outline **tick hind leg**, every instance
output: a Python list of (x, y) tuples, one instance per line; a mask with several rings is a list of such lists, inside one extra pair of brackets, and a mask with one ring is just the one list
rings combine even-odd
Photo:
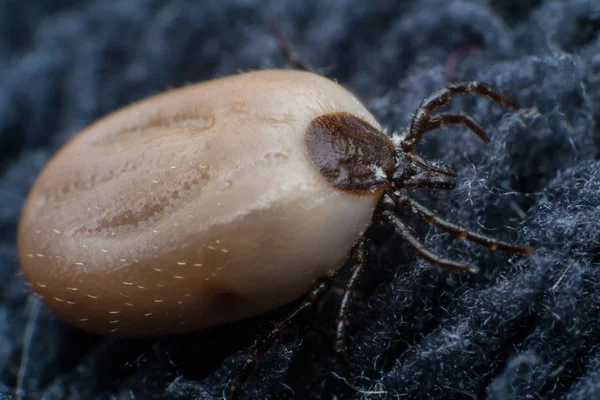
[(302, 59), (292, 42), (289, 38), (285, 33), (281, 24), (277, 21), (272, 21), (271, 24), (272, 29), (274, 32), (278, 42), (280, 49), (285, 57), (295, 69), (303, 70), (305, 71), (314, 72), (314, 70), (309, 63)]
[(415, 113), (410, 124), (409, 131), (401, 146), (404, 152), (412, 152), (419, 141), (426, 132), (439, 127), (445, 122), (452, 123), (462, 123), (468, 127), (485, 141), (487, 137), (483, 132), (483, 130), (477, 122), (464, 114), (455, 114), (447, 113), (434, 116), (434, 112), (442, 106), (448, 104), (455, 95), (474, 94), (483, 95), (500, 104), (506, 107), (518, 110), (518, 106), (509, 98), (503, 95), (496, 89), (488, 85), (475, 81), (465, 82), (452, 83), (445, 87), (435, 92), (423, 101)]
[(352, 264), (350, 279), (346, 282), (338, 311), (338, 315), (336, 321), (336, 337), (334, 345), (334, 352), (339, 363), (347, 383), (353, 385), (353, 380), (347, 354), (346, 332), (349, 322), (348, 318), (351, 301), (354, 294), (356, 285), (364, 270), (367, 258), (366, 243), (365, 236), (353, 247), (351, 256)]
[(259, 339), (250, 349), (244, 363), (236, 376), (229, 384), (226, 390), (227, 395), (226, 399), (230, 400), (238, 398), (242, 388), (247, 379), (254, 368), (257, 361), (261, 359), (277, 340), (281, 333), (287, 329), (296, 318), (308, 310), (326, 294), (332, 285), (333, 275), (325, 277), (318, 281), (311, 291), (291, 313), (276, 323), (270, 333)]

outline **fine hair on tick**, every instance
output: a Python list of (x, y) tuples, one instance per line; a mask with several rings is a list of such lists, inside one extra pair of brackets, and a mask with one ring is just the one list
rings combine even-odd
[[(333, 185), (345, 190), (366, 189), (379, 186), (386, 180), (389, 184), (374, 211), (373, 218), (391, 226), (399, 237), (407, 243), (419, 257), (434, 266), (451, 271), (468, 274), (477, 274), (480, 270), (476, 266), (442, 257), (426, 248), (396, 212), (398, 207), (411, 210), (429, 224), (462, 240), (470, 241), (490, 249), (530, 256), (534, 250), (530, 247), (505, 242), (473, 231), (465, 227), (446, 220), (425, 205), (409, 196), (407, 191), (415, 189), (434, 189), (451, 190), (455, 188), (457, 175), (451, 167), (441, 162), (429, 160), (414, 153), (415, 148), (425, 133), (439, 129), (448, 124), (463, 125), (488, 145), (490, 140), (480, 123), (470, 116), (461, 112), (438, 112), (439, 108), (448, 104), (455, 95), (482, 95), (501, 105), (514, 110), (520, 109), (516, 103), (495, 88), (479, 81), (453, 82), (424, 99), (415, 112), (404, 136), (391, 142), (377, 139), (386, 135), (369, 135), (364, 133), (378, 130), (352, 115), (326, 115), (313, 121), (307, 135), (307, 146), (317, 165)], [(273, 329), (254, 343), (239, 370), (225, 388), (226, 399), (237, 398), (257, 361), (262, 358), (284, 331), (295, 319), (318, 303), (331, 288), (336, 274), (328, 274), (317, 281), (311, 291), (286, 317), (275, 323)], [(350, 274), (344, 285), (336, 319), (336, 335), (333, 346), (335, 356), (342, 371), (344, 381), (356, 389), (347, 355), (346, 333), (349, 322), (349, 308), (357, 283), (364, 271), (368, 256), (367, 250), (368, 232), (352, 248), (350, 254)], [(346, 160), (327, 156), (336, 152), (336, 135), (341, 133), (358, 135), (357, 141), (376, 139), (367, 148), (373, 150), (363, 166), (354, 153)], [(313, 68), (302, 59), (278, 22), (271, 22), (283, 55), (294, 68), (314, 72)], [(340, 177), (340, 170), (347, 170), (345, 176)], [(370, 168), (372, 173), (365, 172), (364, 168)]]

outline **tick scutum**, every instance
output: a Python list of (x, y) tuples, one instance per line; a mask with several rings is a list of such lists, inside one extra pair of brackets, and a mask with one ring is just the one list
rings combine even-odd
[(322, 115), (314, 119), (307, 130), (306, 137), (307, 150), (311, 160), (321, 173), (333, 186), (342, 190), (358, 193), (374, 191), (390, 185), (395, 163), (394, 152), (394, 146), (389, 138), (375, 127), (355, 116), (344, 112)]

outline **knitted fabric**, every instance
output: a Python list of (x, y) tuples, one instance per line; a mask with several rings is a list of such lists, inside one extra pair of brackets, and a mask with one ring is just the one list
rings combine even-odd
[(15, 399), (18, 387), (31, 399), (170, 399), (221, 398), (224, 385), (235, 376), (254, 340), (269, 331), (273, 322), (291, 310), (293, 305), (250, 319), (205, 331), (154, 339), (118, 339), (84, 333), (58, 320), (31, 295), (19, 270), (16, 243), (18, 218), (31, 185), (49, 158), (72, 136), (98, 118), (126, 104), (173, 87), (253, 69), (287, 66), (268, 21), (279, 20), (303, 58), (325, 75), (335, 79), (358, 94), (389, 133), (403, 131), (422, 99), (453, 80), (478, 80), (494, 85), (523, 107), (515, 112), (476, 95), (456, 98), (447, 109), (467, 112), (482, 124), (493, 141), (488, 147), (463, 127), (452, 126), (426, 134), (416, 152), (452, 165), (458, 173), (458, 185), (453, 191), (415, 191), (412, 195), (448, 219), (494, 237), (535, 247), (531, 257), (495, 252), (439, 232), (408, 212), (398, 211), (434, 253), (480, 266), (481, 274), (468, 276), (437, 269), (418, 258), (388, 225), (376, 223), (369, 232), (369, 262), (349, 315), (348, 342), (354, 389), (343, 381), (332, 351), (337, 306), (347, 273), (341, 272), (332, 291), (312, 312), (296, 321), (258, 364), (246, 383), (241, 398), (374, 399), (600, 399), (600, 89), (600, 3), (593, 0), (498, 0), (331, 1), (260, 0), (83, 0), (4, 0), (0, 5), (0, 399)]

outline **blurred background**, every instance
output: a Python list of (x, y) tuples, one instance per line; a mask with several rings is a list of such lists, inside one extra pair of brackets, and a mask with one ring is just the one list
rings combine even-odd
[(0, 0), (0, 399), (221, 399), (223, 388), (243, 362), (248, 346), (290, 308), (204, 332), (156, 339), (114, 339), (85, 333), (60, 322), (30, 295), (19, 269), (15, 240), (18, 220), (27, 192), (46, 162), (68, 139), (96, 119), (131, 102), (174, 87), (254, 69), (289, 67), (268, 22), (278, 21), (305, 61), (358, 94), (390, 134), (405, 128), (421, 100), (450, 81), (476, 79), (496, 86), (524, 107), (513, 113), (483, 98), (457, 98), (450, 108), (467, 112), (481, 122), (493, 140), (487, 147), (463, 128), (453, 127), (429, 135), (417, 151), (453, 165), (459, 174), (459, 185), (453, 192), (423, 192), (416, 195), (451, 220), (496, 237), (532, 245), (538, 250), (529, 259), (496, 253), (458, 241), (414, 220), (418, 232), (433, 251), (481, 266), (483, 272), (477, 276), (462, 276), (433, 268), (417, 258), (386, 226), (373, 227), (368, 270), (352, 307), (349, 332), (350, 359), (357, 388), (351, 388), (336, 376), (341, 371), (332, 358), (333, 333), (339, 290), (334, 290), (308, 317), (298, 321), (260, 363), (247, 382), (242, 398), (359, 399), (397, 398), (418, 399), (600, 399), (600, 175), (600, 4), (595, 0), (412, 0), (397, 1), (187, 0)]

